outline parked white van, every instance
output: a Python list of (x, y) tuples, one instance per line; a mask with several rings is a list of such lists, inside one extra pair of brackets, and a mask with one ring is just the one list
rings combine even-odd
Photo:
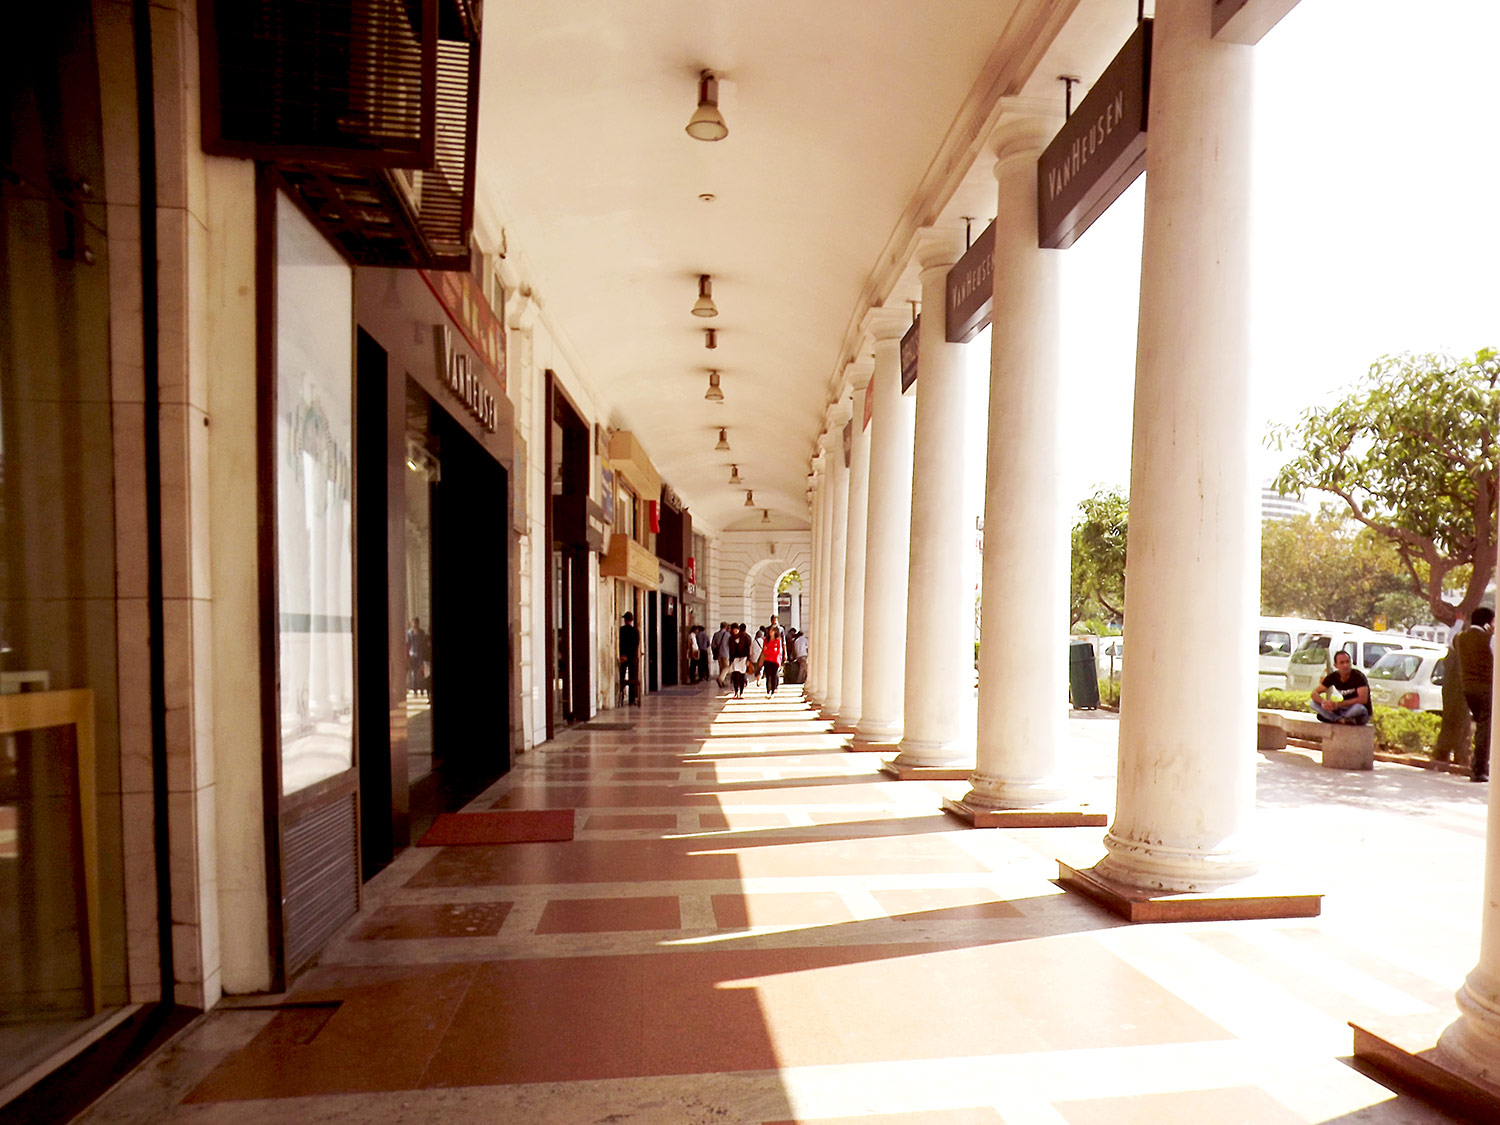
[(1286, 679), (1286, 690), (1311, 692), (1332, 667), (1332, 654), (1341, 651), (1349, 653), (1353, 665), (1367, 672), (1387, 653), (1400, 651), (1416, 644), (1425, 649), (1431, 646), (1401, 635), (1375, 631), (1348, 624), (1341, 624), (1332, 629), (1312, 631), (1290, 659)]
[(1306, 645), (1309, 635), (1345, 628), (1336, 622), (1319, 620), (1267, 616), (1260, 618), (1258, 652), (1258, 690), (1282, 690), (1286, 688), (1286, 678), (1292, 654)]

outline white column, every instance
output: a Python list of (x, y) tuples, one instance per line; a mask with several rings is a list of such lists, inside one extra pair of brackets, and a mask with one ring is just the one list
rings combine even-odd
[(840, 697), (839, 719), (841, 723), (856, 727), (861, 716), (863, 676), (864, 601), (867, 569), (866, 557), (869, 469), (869, 434), (864, 427), (864, 397), (874, 369), (866, 362), (848, 366), (853, 428), (853, 438), (849, 475)]
[(912, 766), (951, 766), (973, 759), (973, 575), (963, 560), (971, 532), (961, 503), (966, 457), (962, 346), (945, 342), (946, 275), (962, 251), (957, 238), (929, 231), (918, 249), (924, 315), (920, 322), (909, 561), (904, 729), (897, 763)]
[(1036, 163), (1061, 121), (1056, 117), (1018, 114), (1004, 120), (997, 134), (995, 174), (998, 185), (987, 468), (986, 477), (976, 767), (965, 802), (980, 807), (1025, 807), (1058, 800), (1067, 792), (1061, 766), (1066, 733), (1070, 536), (1061, 488), (1063, 411), (1059, 356), (1059, 252), (1037, 248)]
[[(1155, 20), (1131, 475), (1130, 552), (1126, 586), (1127, 635), (1132, 658), (1123, 673), (1116, 811), (1098, 873), (1130, 885), (1171, 892), (1213, 889), (1248, 877), (1257, 867), (1247, 836), (1254, 801), (1256, 660), (1251, 645), (1259, 597), (1258, 437), (1250, 385), (1248, 301), (1252, 50), (1210, 39), (1211, 0), (1157, 0)], [(1185, 720), (1184, 699), (1199, 692), (1208, 666), (1217, 690), (1211, 724)], [(1207, 630), (1230, 640), (1218, 646), (1209, 642)]]
[(843, 429), (850, 416), (847, 400), (841, 399), (832, 409), (831, 441), (828, 451), (830, 465), (828, 473), (830, 514), (829, 531), (829, 601), (825, 673), (826, 677), (822, 706), (825, 717), (836, 717), (840, 713), (842, 692), (844, 621), (844, 592), (846, 575), (849, 486), (849, 471), (844, 459)]
[[(1500, 782), (1490, 782), (1488, 797), (1486, 853), (1479, 961), (1456, 994), (1460, 1017), (1444, 1031), (1438, 1043), (1437, 1054), (1461, 1071), (1491, 1086), (1500, 1086)], [(1500, 685), (1500, 664), (1496, 664), (1494, 685)], [(1492, 759), (1496, 738), (1492, 723), (1491, 739)]]
[(821, 699), (826, 681), (828, 578), (828, 506), (827, 456), (823, 447), (825, 439), (819, 435), (819, 451), (813, 462), (814, 496), (814, 586), (810, 649), (810, 672), (806, 694), (813, 700)]
[(898, 739), (902, 731), (905, 660), (905, 634), (912, 495), (912, 458), (915, 417), (915, 396), (901, 394), (900, 340), (909, 327), (909, 314), (897, 309), (871, 309), (864, 326), (875, 340), (875, 364), (872, 380), (873, 408), (870, 428), (861, 703), (857, 732), (860, 740), (883, 742)]

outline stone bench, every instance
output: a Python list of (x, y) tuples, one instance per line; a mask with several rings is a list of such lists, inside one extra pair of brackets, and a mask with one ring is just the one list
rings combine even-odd
[(1314, 744), (1321, 751), (1323, 767), (1346, 770), (1372, 770), (1374, 766), (1375, 732), (1372, 724), (1357, 726), (1321, 722), (1312, 712), (1272, 710), (1257, 710), (1257, 750), (1285, 749), (1289, 738), (1300, 743)]

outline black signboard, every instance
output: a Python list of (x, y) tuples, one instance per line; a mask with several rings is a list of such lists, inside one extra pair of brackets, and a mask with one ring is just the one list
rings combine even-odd
[(948, 272), (946, 280), (946, 307), (945, 338), (948, 343), (967, 343), (991, 323), (993, 304), (993, 267), (995, 236), (993, 220)]
[(917, 317), (902, 338), (900, 345), (901, 379), (902, 393), (906, 392), (916, 380), (918, 372), (920, 317)]
[(1048, 147), (1038, 162), (1039, 246), (1061, 250), (1072, 245), (1145, 168), (1152, 32), (1152, 21), (1144, 19)]

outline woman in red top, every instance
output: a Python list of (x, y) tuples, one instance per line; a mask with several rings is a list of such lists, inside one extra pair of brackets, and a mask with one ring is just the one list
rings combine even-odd
[(775, 695), (778, 684), (778, 676), (782, 658), (783, 643), (779, 627), (772, 627), (763, 645), (762, 658), (762, 666), (765, 677), (767, 696)]

